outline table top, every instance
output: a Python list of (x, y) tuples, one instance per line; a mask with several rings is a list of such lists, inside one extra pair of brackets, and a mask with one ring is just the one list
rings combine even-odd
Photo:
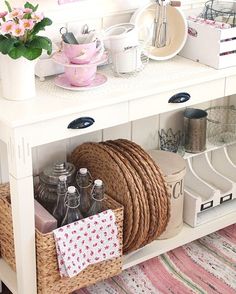
[(54, 84), (55, 77), (51, 77), (42, 82), (36, 79), (36, 97), (32, 99), (23, 101), (9, 101), (0, 97), (0, 122), (12, 128), (18, 127), (60, 117), (66, 115), (76, 113), (140, 98), (165, 92), (226, 77), (236, 75), (236, 67), (232, 67), (225, 69), (217, 70), (179, 56), (167, 61), (150, 61), (144, 70), (134, 77), (114, 77), (109, 67), (102, 67), (98, 70), (108, 76), (108, 80), (102, 87), (91, 90), (78, 92), (66, 90), (58, 87)]

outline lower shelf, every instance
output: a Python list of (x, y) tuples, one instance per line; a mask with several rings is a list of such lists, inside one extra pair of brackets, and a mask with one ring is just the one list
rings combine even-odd
[(183, 228), (179, 234), (172, 238), (164, 240), (157, 240), (142, 248), (123, 257), (123, 270), (138, 264), (152, 258), (183, 245), (200, 238), (230, 225), (236, 223), (236, 210), (228, 214), (218, 218), (213, 221), (204, 224), (197, 227), (193, 228), (186, 224), (184, 224)]
[(2, 281), (13, 294), (17, 294), (17, 281), (16, 274), (6, 262), (1, 258), (0, 259), (0, 281)]
[[(138, 250), (123, 257), (123, 270), (138, 264), (168, 251), (176, 248), (183, 245), (200, 238), (223, 228), (236, 223), (236, 209), (235, 211), (200, 226), (193, 228), (186, 224), (185, 223), (182, 230), (179, 234), (172, 238), (164, 240), (157, 240), (146, 246)], [(16, 274), (8, 265), (4, 260), (0, 258), (0, 280), (4, 282), (9, 289), (13, 294), (17, 294), (17, 281)]]

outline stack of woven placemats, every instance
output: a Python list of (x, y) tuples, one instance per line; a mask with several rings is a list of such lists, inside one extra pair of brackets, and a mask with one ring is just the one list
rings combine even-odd
[(168, 223), (170, 207), (169, 198), (167, 187), (161, 172), (159, 168), (148, 154), (138, 145), (128, 140), (122, 139), (97, 143), (85, 143), (79, 146), (72, 152), (70, 160), (78, 168), (83, 167), (87, 167), (91, 173), (93, 178), (99, 178), (103, 180), (105, 184), (106, 192), (113, 198), (124, 206), (124, 252), (131, 252), (145, 245), (158, 238), (164, 231)]

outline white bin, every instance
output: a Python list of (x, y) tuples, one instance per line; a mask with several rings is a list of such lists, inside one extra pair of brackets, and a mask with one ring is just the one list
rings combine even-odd
[(148, 152), (162, 171), (170, 191), (171, 203), (170, 219), (166, 229), (164, 233), (158, 239), (165, 239), (173, 237), (181, 231), (183, 224), (183, 210), (184, 188), (184, 177), (186, 173), (186, 165), (185, 161), (182, 157), (175, 153), (163, 151), (155, 150), (151, 150)]

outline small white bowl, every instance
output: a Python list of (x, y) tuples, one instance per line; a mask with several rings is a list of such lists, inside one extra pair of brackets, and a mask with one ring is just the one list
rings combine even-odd
[(155, 3), (150, 3), (137, 10), (133, 15), (130, 22), (136, 25), (139, 35), (139, 40), (145, 44), (146, 50), (145, 54), (151, 59), (158, 60), (166, 60), (171, 58), (178, 54), (183, 47), (186, 41), (187, 37), (187, 22), (185, 17), (181, 9), (167, 5), (167, 38), (169, 42), (167, 40), (167, 46), (161, 48), (157, 48), (152, 45), (153, 26), (154, 22), (156, 7)]

